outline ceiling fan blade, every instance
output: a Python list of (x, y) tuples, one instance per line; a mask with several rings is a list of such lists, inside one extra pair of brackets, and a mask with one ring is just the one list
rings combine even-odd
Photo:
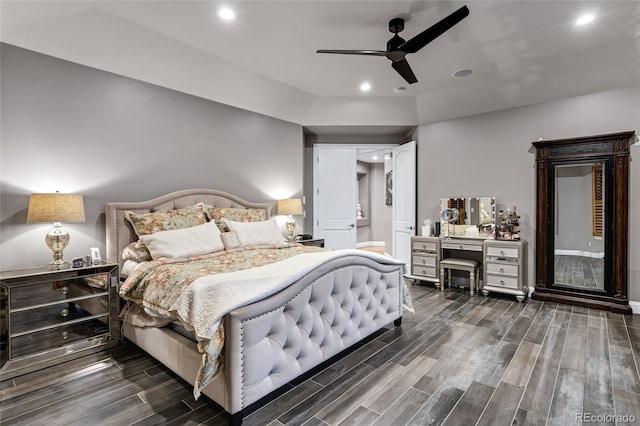
[(463, 19), (469, 15), (469, 10), (466, 5), (459, 9), (422, 32), (404, 43), (399, 48), (399, 50), (409, 53), (415, 53), (458, 23)]
[(406, 58), (401, 60), (392, 62), (392, 67), (410, 84), (416, 83), (418, 81), (413, 72)]
[(378, 50), (317, 50), (317, 53), (344, 54), (359, 55), (385, 56), (387, 52)]

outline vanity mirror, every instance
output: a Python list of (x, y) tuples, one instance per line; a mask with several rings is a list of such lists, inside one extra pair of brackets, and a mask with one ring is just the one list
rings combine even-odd
[[(484, 238), (491, 232), (495, 222), (495, 197), (485, 196), (480, 197), (462, 197), (440, 198), (440, 217), (442, 220), (442, 233), (448, 237), (469, 237)], [(457, 217), (453, 218), (455, 216), (452, 212), (457, 212)]]
[(634, 132), (619, 133), (578, 138), (533, 142), (536, 151), (537, 197), (536, 222), (536, 284), (533, 298), (608, 310), (620, 313), (631, 313), (627, 295), (628, 223), (629, 198), (628, 191), (630, 147), (634, 137)]

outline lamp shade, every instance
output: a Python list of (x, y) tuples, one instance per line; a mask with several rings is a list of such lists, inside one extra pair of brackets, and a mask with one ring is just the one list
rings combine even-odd
[(27, 223), (46, 222), (85, 222), (85, 216), (82, 195), (54, 193), (44, 193), (42, 194), (33, 194), (30, 196), (27, 216)]
[(278, 200), (277, 205), (277, 215), (303, 215), (302, 204), (301, 199), (297, 198), (293, 198), (295, 199), (290, 199)]

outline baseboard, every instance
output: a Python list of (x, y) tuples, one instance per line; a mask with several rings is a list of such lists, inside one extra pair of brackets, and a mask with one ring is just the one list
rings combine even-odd
[(368, 241), (366, 242), (361, 242), (357, 243), (356, 248), (368, 247), (373, 246), (385, 246), (385, 242), (383, 241)]
[[(640, 314), (640, 302), (633, 301), (629, 301), (629, 306), (631, 307), (633, 314)], [(527, 297), (531, 298), (533, 291), (534, 293), (535, 287), (528, 287), (529, 292)]]
[(604, 258), (604, 252), (592, 252), (576, 250), (559, 250), (559, 249), (554, 252), (555, 255), (576, 256), (588, 257), (601, 259)]

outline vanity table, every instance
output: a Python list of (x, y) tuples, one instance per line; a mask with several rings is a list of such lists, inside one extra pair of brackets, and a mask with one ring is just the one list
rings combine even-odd
[(479, 289), (485, 296), (492, 292), (514, 295), (519, 302), (524, 302), (529, 289), (526, 284), (526, 251), (527, 243), (523, 240), (500, 240), (465, 237), (428, 237), (416, 236), (411, 238), (412, 250), (411, 274), (407, 277), (417, 281), (433, 282), (437, 288), (442, 285), (440, 275), (440, 261), (449, 258), (464, 259), (476, 261), (482, 270), (482, 284)]
[(458, 259), (470, 264), (476, 262), (482, 273), (481, 278), (482, 284), (477, 287), (486, 296), (490, 292), (495, 292), (513, 295), (521, 302), (525, 300), (528, 290), (526, 283), (527, 272), (526, 267), (526, 240), (502, 240), (488, 239), (487, 236), (496, 222), (495, 197), (457, 197), (441, 199), (442, 235), (437, 237), (427, 236), (416, 236), (411, 238), (411, 272), (407, 277), (417, 281), (433, 282), (437, 288), (444, 284), (445, 275), (441, 273), (440, 262), (445, 259)]

